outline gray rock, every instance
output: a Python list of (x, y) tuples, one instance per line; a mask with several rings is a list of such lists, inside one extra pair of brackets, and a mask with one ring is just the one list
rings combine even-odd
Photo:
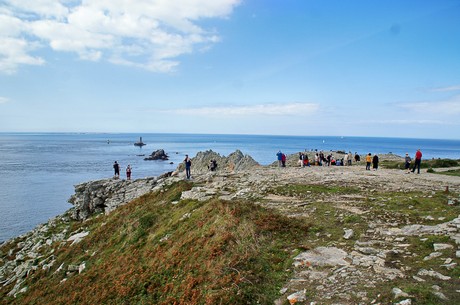
[(343, 238), (348, 240), (349, 239), (353, 237), (354, 233), (355, 232), (351, 229), (348, 229), (344, 228), (344, 233)]
[(408, 294), (404, 292), (399, 288), (396, 287), (392, 289), (392, 294), (393, 292), (394, 296), (395, 299), (400, 298), (405, 298), (409, 297), (409, 294)]
[(436, 278), (442, 280), (446, 281), (451, 279), (451, 277), (442, 275), (441, 273), (431, 270), (421, 269), (417, 274), (417, 275), (422, 276), (428, 276)]
[(315, 249), (301, 253), (294, 258), (294, 266), (298, 267), (307, 264), (314, 266), (325, 266), (350, 265), (345, 259), (347, 255), (345, 251), (335, 247), (319, 247)]
[(435, 243), (434, 245), (433, 243), (434, 251), (437, 251), (447, 249), (452, 249), (453, 247), (453, 246), (449, 244), (439, 243)]

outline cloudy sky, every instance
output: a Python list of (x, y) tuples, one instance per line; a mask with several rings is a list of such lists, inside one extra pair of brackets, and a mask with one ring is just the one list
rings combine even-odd
[(0, 132), (22, 131), (105, 132), (154, 132), (307, 135), (374, 136), (460, 139), (460, 0), (415, 1), (323, 0), (15, 0), (0, 0)]

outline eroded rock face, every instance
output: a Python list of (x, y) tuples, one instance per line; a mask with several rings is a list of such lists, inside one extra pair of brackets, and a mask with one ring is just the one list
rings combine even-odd
[(123, 205), (136, 198), (142, 195), (152, 191), (158, 182), (157, 178), (152, 177), (143, 179), (129, 180), (107, 179), (103, 180), (91, 181), (79, 184), (75, 186), (75, 194), (71, 196), (68, 202), (74, 205), (71, 216), (74, 220), (83, 220), (88, 218), (91, 214), (104, 212), (108, 213), (117, 208), (118, 206)]
[[(217, 171), (222, 172), (233, 172), (237, 171), (248, 170), (254, 167), (260, 166), (260, 164), (254, 160), (251, 156), (245, 155), (239, 150), (237, 150), (226, 157), (219, 154), (211, 150), (202, 152), (198, 152), (196, 156), (191, 159), (192, 163), (192, 174), (202, 173), (210, 171), (209, 166), (212, 160), (215, 160), (217, 164)], [(184, 164), (180, 164), (176, 171), (184, 171), (185, 169)]]

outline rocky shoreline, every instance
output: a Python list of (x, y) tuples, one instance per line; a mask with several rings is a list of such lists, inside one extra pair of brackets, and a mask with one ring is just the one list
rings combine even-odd
[[(269, 166), (261, 166), (250, 157), (238, 151), (226, 157), (211, 151), (198, 153), (192, 160), (193, 189), (182, 193), (180, 200), (190, 199), (204, 201), (214, 198), (226, 200), (249, 199), (262, 206), (276, 210), (288, 216), (314, 222), (315, 218), (322, 218), (333, 221), (341, 226), (337, 231), (329, 230), (326, 225), (312, 236), (311, 245), (304, 251), (295, 256), (292, 268), (288, 271), (293, 276), (280, 291), (280, 297), (276, 304), (286, 302), (304, 304), (379, 304), (379, 300), (368, 298), (368, 291), (385, 283), (391, 285), (381, 294), (394, 294), (395, 304), (411, 304), (411, 294), (398, 287), (391, 287), (392, 282), (401, 280), (417, 284), (429, 285), (431, 291), (442, 303), (460, 299), (460, 279), (445, 274), (456, 267), (460, 260), (460, 218), (458, 214), (450, 219), (441, 215), (431, 215), (429, 211), (410, 216), (384, 208), (394, 201), (409, 196), (415, 201), (427, 200), (449, 189), (445, 206), (458, 206), (460, 199), (460, 181), (459, 177), (431, 174), (423, 171), (421, 175), (407, 175), (403, 170), (381, 169), (377, 171), (364, 171), (364, 165), (299, 168), (295, 154), (288, 157), (288, 168), (278, 168), (275, 163)], [(1, 249), (9, 249), (7, 253), (0, 251), (0, 288), (14, 286), (7, 294), (12, 297), (27, 291), (24, 282), (27, 277), (38, 270), (50, 270), (55, 262), (53, 246), (57, 243), (70, 244), (76, 243), (92, 232), (84, 231), (71, 231), (71, 221), (84, 221), (94, 214), (109, 213), (132, 200), (150, 192), (162, 189), (185, 178), (181, 164), (176, 171), (161, 176), (130, 181), (110, 179), (86, 182), (75, 186), (75, 193), (68, 201), (75, 206), (67, 212), (51, 220), (28, 233), (4, 243)], [(291, 186), (305, 184), (318, 187), (352, 189), (358, 191), (345, 194), (330, 192), (283, 193)], [(432, 242), (430, 253), (422, 257), (416, 251), (418, 242), (423, 243), (434, 236), (438, 236), (442, 242)], [(77, 274), (85, 271), (85, 262), (60, 267), (70, 274)], [(218, 171), (208, 171), (209, 160), (217, 160)], [(407, 205), (408, 212), (418, 207), (414, 205)], [(396, 199), (381, 194), (392, 193)]]

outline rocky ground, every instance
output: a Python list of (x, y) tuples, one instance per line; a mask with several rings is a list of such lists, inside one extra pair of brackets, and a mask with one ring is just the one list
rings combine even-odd
[[(299, 245), (307, 250), (297, 255), (289, 272), (294, 271), (291, 279), (280, 292), (282, 296), (277, 303), (282, 304), (288, 298), (292, 304), (379, 304), (379, 297), (391, 295), (396, 304), (410, 304), (415, 297), (409, 293), (418, 287), (428, 290), (423, 292), (430, 296), (436, 296), (438, 303), (452, 304), (460, 300), (460, 284), (458, 275), (454, 277), (448, 275), (458, 265), (460, 254), (460, 217), (458, 212), (444, 213), (443, 209), (430, 211), (417, 206), (417, 201), (429, 200), (449, 189), (444, 203), (446, 208), (459, 205), (460, 178), (430, 173), (408, 174), (401, 170), (380, 169), (376, 171), (366, 171), (363, 165), (332, 167), (257, 167), (237, 173), (220, 172), (201, 175), (194, 178), (197, 185), (190, 191), (182, 194), (182, 198), (205, 200), (217, 195), (222, 199), (249, 198), (261, 205), (278, 210), (290, 217), (299, 217), (313, 223), (311, 239), (307, 245)], [(311, 189), (289, 191), (284, 191), (298, 185), (310, 185)], [(399, 203), (404, 207), (393, 210), (391, 206)], [(314, 187), (326, 187), (322, 193)], [(347, 193), (346, 189), (352, 189), (357, 191)], [(336, 192), (329, 189), (340, 188)]]

